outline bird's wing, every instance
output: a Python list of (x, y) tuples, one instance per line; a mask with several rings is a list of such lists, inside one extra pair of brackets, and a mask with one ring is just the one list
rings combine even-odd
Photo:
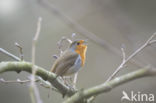
[(57, 74), (58, 76), (62, 76), (69, 68), (73, 66), (77, 58), (78, 58), (78, 54), (76, 52), (68, 51), (70, 50), (66, 51), (65, 52), (65, 53), (55, 61), (52, 67), (51, 72), (53, 72)]

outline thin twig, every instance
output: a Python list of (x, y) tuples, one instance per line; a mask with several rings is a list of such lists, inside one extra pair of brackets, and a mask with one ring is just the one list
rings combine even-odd
[(16, 42), (15, 45), (16, 46), (19, 48), (21, 61), (23, 61), (24, 57), (23, 53), (23, 49), (21, 45), (20, 44)]
[[(81, 35), (83, 35), (87, 37), (91, 40), (93, 41), (107, 50), (121, 57), (121, 54), (119, 50), (108, 42), (106, 40), (102, 39), (95, 34), (89, 31), (82, 26), (73, 19), (66, 15), (66, 14), (53, 4), (47, 0), (38, 0), (38, 3), (46, 9), (50, 11), (50, 13), (54, 14), (62, 19), (67, 25), (75, 30)], [(142, 62), (138, 61), (135, 59), (131, 59), (130, 62), (138, 66), (138, 67), (142, 67), (144, 66)]]
[[(62, 37), (57, 43), (58, 48), (59, 52), (59, 56), (55, 54), (53, 56), (54, 59), (56, 59), (61, 56), (64, 51), (65, 50), (62, 50), (63, 45), (63, 41), (67, 41), (70, 45), (73, 41), (72, 40), (68, 38), (66, 37)], [(76, 36), (76, 33), (72, 33), (71, 38), (72, 36), (72, 39)]]
[(155, 43), (156, 41), (156, 40), (151, 40), (149, 44)]
[(57, 43), (60, 54), (59, 52), (59, 56), (61, 56), (63, 52), (62, 48), (63, 44), (62, 46), (64, 40), (65, 41), (66, 41), (71, 44), (72, 42), (73, 41), (68, 38), (64, 37), (62, 37)]
[(17, 61), (20, 61), (20, 58), (14, 55), (7, 51), (2, 48), (0, 48), (0, 52), (1, 52), (8, 56)]
[(156, 35), (156, 33), (154, 33), (141, 47), (134, 52), (128, 57), (127, 56), (127, 60), (125, 57), (125, 53), (124, 49), (122, 49), (123, 59), (122, 63), (121, 63), (113, 73), (106, 81), (107, 82), (114, 78), (119, 71), (124, 67), (127, 62), (135, 56), (142, 50), (149, 45), (156, 42), (156, 40), (152, 40)]
[[(81, 99), (88, 98), (95, 95), (106, 92), (111, 89), (115, 88), (115, 87), (123, 84), (124, 83), (129, 82), (136, 79), (149, 76), (156, 76), (156, 70), (155, 68), (151, 69), (147, 68), (141, 69), (116, 78), (106, 83), (101, 84), (91, 88), (83, 90), (85, 91), (83, 92), (82, 92), (82, 95), (79, 95), (79, 91), (77, 94), (76, 91), (73, 89), (71, 89), (65, 85), (61, 84), (63, 83), (58, 80), (60, 79), (58, 79), (55, 81), (52, 80), (57, 76), (53, 73), (48, 71), (47, 70), (36, 66), (37, 70), (37, 74), (35, 74), (39, 76), (43, 79), (48, 81), (56, 87), (61, 93), (65, 93), (69, 96), (74, 96), (74, 98), (71, 97), (70, 99), (78, 101)], [(1, 62), (0, 65), (0, 74), (5, 72), (14, 71), (25, 71), (31, 73), (32, 68), (32, 64), (27, 62), (23, 62), (25, 61), (21, 62)], [(75, 99), (75, 94), (76, 96), (76, 98)], [(83, 93), (85, 93), (84, 95)], [(69, 103), (68, 101), (67, 103)]]
[(42, 103), (42, 101), (40, 97), (39, 91), (34, 81), (35, 79), (36, 72), (35, 63), (35, 57), (36, 45), (40, 32), (42, 18), (40, 17), (39, 16), (37, 24), (37, 28), (36, 33), (33, 39), (32, 46), (32, 69), (33, 67), (32, 71), (31, 84), (29, 90), (30, 88), (30, 94), (32, 102), (33, 103)]
[(118, 50), (111, 45), (106, 41), (97, 36), (93, 33), (89, 31), (83, 27), (81, 25), (71, 18), (64, 13), (58, 8), (47, 0), (38, 0), (38, 3), (42, 6), (48, 10), (52, 13), (59, 17), (64, 21), (65, 21), (65, 24), (66, 22), (68, 26), (69, 26), (78, 32), (82, 35), (86, 36), (87, 37), (100, 45), (106, 49), (115, 53), (116, 55), (118, 51)]
[(58, 90), (58, 89), (52, 87), (52, 84), (51, 86), (50, 82), (44, 80), (40, 77), (37, 78), (40, 80), (40, 85), (46, 88), (52, 89), (54, 91), (60, 93)]
[[(38, 18), (37, 27), (36, 34), (35, 35), (32, 42), (32, 65), (35, 65), (35, 54), (36, 50), (35, 52), (36, 48), (36, 44), (40, 33), (41, 25), (42, 18), (40, 17)], [(33, 68), (32, 74), (35, 75), (35, 70), (37, 69)]]
[[(71, 88), (65, 84), (64, 83), (61, 79), (60, 81), (60, 78), (58, 78), (56, 79), (56, 74), (53, 73), (45, 69), (35, 65), (36, 69), (36, 75), (42, 78), (43, 80), (48, 81), (62, 94), (64, 94), (62, 95), (66, 94), (66, 96), (70, 96), (74, 94), (76, 91), (77, 93), (77, 90), (72, 88)], [(31, 74), (32, 72), (32, 63), (23, 61), (21, 62), (11, 61), (7, 61), (9, 62), (0, 62), (0, 74), (4, 73), (5, 72), (14, 71), (18, 73), (21, 73), (19, 72), (23, 71), (27, 72)], [(55, 78), (56, 80), (54, 81)]]
[[(26, 83), (30, 83), (31, 80), (19, 80), (21, 79), (13, 80), (9, 80), (7, 81), (2, 78), (0, 78), (0, 83), (7, 83), (5, 84), (10, 83), (18, 83), (22, 84)], [(36, 80), (36, 82), (37, 82), (37, 81)]]
[[(29, 83), (32, 81), (30, 79), (22, 80), (19, 79), (15, 80), (5, 80), (2, 78), (0, 78), (0, 83), (6, 83), (4, 84), (13, 83), (17, 83), (22, 84)], [(40, 86), (44, 87), (45, 88), (52, 89), (53, 91), (60, 92), (55, 88), (53, 88), (51, 84), (49, 82), (42, 80), (44, 79), (39, 78), (34, 81), (35, 82), (39, 82)]]
[[(20, 83), (18, 84), (30, 83), (32, 81), (28, 79), (24, 80), (16, 79), (18, 80), (5, 80), (2, 78), (0, 78), (0, 83), (7, 83), (5, 84), (10, 83)], [(33, 82), (41, 82), (39, 81), (41, 80), (37, 79)]]
[(63, 102), (64, 103), (80, 103), (81, 100), (86, 99), (92, 96), (97, 95), (108, 92), (109, 91), (115, 88), (116, 87), (128, 82), (132, 81), (133, 80), (145, 77), (156, 76), (156, 69), (142, 68), (144, 69), (140, 69), (130, 73), (123, 75), (112, 80), (107, 82), (100, 85), (95, 86), (84, 90), (76, 93), (72, 96)]
[(73, 40), (75, 38), (77, 34), (76, 33), (72, 33), (71, 37), (72, 37)]
[(126, 59), (126, 56), (124, 48), (123, 47), (121, 48), (123, 59), (123, 63)]
[(87, 98), (87, 103), (94, 103), (92, 102), (96, 99), (96, 95), (94, 96), (93, 96), (88, 99)]

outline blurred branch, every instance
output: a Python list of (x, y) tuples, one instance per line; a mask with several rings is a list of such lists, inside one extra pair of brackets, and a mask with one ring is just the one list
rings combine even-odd
[[(56, 79), (56, 75), (54, 73), (50, 72), (45, 69), (42, 68), (35, 65), (34, 65), (36, 69), (36, 75), (41, 77), (43, 80), (48, 81), (58, 90), (61, 94), (69, 96), (73, 95), (76, 91), (76, 90), (65, 85), (64, 82), (63, 82), (58, 78)], [(32, 73), (32, 64), (28, 62), (22, 61), (20, 62), (0, 62), (0, 74), (5, 72), (14, 71), (18, 73), (21, 73), (19, 72), (23, 71), (27, 72)], [(54, 81), (55, 78), (56, 80)]]
[(107, 92), (113, 89), (118, 86), (122, 85), (123, 84), (131, 81), (137, 79), (144, 77), (152, 76), (156, 76), (156, 69), (142, 68), (144, 69), (137, 70), (133, 72), (129, 73), (119, 77), (116, 77), (116, 78), (112, 80), (107, 82), (100, 85), (95, 86), (88, 89), (86, 89), (82, 91), (78, 92), (69, 98), (65, 101), (62, 103), (79, 103), (79, 101), (83, 100), (95, 95), (99, 95), (99, 94)]
[(122, 48), (121, 47), (123, 58), (122, 62), (113, 73), (106, 81), (107, 82), (114, 78), (119, 71), (124, 67), (127, 62), (129, 62), (129, 60), (133, 58), (135, 56), (142, 50), (146, 47), (152, 44), (152, 43), (156, 43), (156, 40), (152, 40), (156, 35), (156, 33), (154, 33), (142, 46), (135, 51), (128, 57), (126, 59), (125, 54), (125, 50)]
[(62, 37), (57, 43), (58, 49), (60, 53), (59, 54), (59, 58), (63, 53), (64, 51), (62, 49), (63, 45), (63, 41), (67, 41), (70, 45), (72, 42), (73, 41), (68, 38), (64, 37)]
[(118, 49), (116, 49), (106, 41), (97, 36), (93, 33), (89, 31), (83, 27), (81, 25), (71, 18), (64, 13), (58, 8), (47, 0), (38, 0), (38, 3), (46, 9), (48, 10), (53, 14), (54, 14), (59, 17), (69, 26), (75, 30), (82, 35), (83, 35), (94, 41), (96, 43), (100, 45), (105, 48), (105, 49), (110, 51), (114, 53), (114, 52), (116, 53), (117, 51), (119, 55), (119, 52), (116, 50)]
[(32, 43), (32, 72), (31, 79), (30, 77), (31, 83), (29, 89), (30, 94), (32, 103), (43, 103), (41, 99), (39, 91), (37, 86), (35, 82), (36, 69), (34, 65), (35, 65), (35, 58), (36, 48), (36, 44), (38, 40), (40, 32), (41, 27), (41, 23), (42, 19), (40, 16), (38, 19), (37, 25), (37, 29), (34, 37)]
[(24, 59), (23, 50), (22, 46), (18, 43), (16, 41), (15, 46), (17, 46), (19, 48), (20, 56), (21, 61), (25, 60)]
[(8, 56), (17, 61), (20, 61), (20, 58), (14, 55), (7, 51), (2, 48), (0, 48), (0, 52), (1, 52)]
[[(2, 78), (0, 78), (0, 83), (6, 83), (4, 84), (11, 83), (21, 83), (19, 84), (30, 83), (32, 81), (30, 80), (19, 80), (21, 79), (13, 80), (9, 80), (7, 81)], [(38, 82), (38, 80), (35, 80), (35, 82)]]
[[(88, 89), (82, 90), (81, 89), (81, 93), (76, 91), (76, 90), (70, 88), (61, 82), (58, 77), (55, 81), (53, 81), (56, 77), (56, 75), (55, 74), (48, 71), (40, 67), (36, 66), (35, 65), (36, 71), (36, 75), (42, 77), (42, 79), (46, 81), (46, 80), (50, 82), (54, 87), (58, 89), (58, 91), (71, 97), (67, 99), (64, 103), (74, 103), (83, 99), (86, 99), (92, 96), (100, 94), (108, 91), (124, 83), (129, 82), (136, 79), (148, 76), (152, 76), (156, 75), (156, 69), (152, 69), (146, 68), (135, 71), (122, 76), (116, 78), (110, 81), (94, 87)], [(16, 71), (18, 73), (22, 71), (25, 71), (31, 73), (32, 71), (32, 64), (27, 62), (21, 61), (23, 62), (1, 62), (0, 65), (0, 73), (2, 73), (12, 71)], [(75, 93), (77, 94), (74, 94)]]
[[(95, 34), (89, 31), (82, 26), (73, 19), (72, 18), (68, 16), (57, 7), (47, 0), (38, 0), (38, 2), (41, 6), (50, 11), (50, 13), (54, 14), (64, 21), (70, 28), (72, 28), (77, 31), (80, 35), (84, 35), (85, 36), (97, 44), (101, 46), (106, 50), (107, 50), (112, 53), (121, 57), (122, 56), (119, 50), (108, 42), (99, 37)], [(140, 67), (143, 67), (144, 66), (141, 62), (134, 59), (131, 59), (130, 62)]]
[[(152, 43), (156, 43), (156, 40), (152, 40), (156, 35), (156, 33), (154, 33), (142, 46), (135, 51), (128, 57), (126, 59), (126, 55), (125, 52), (124, 47), (121, 48), (122, 54), (122, 62), (121, 63), (112, 74), (113, 75), (110, 75), (108, 79), (107, 79), (105, 83), (106, 83), (114, 78), (117, 74), (118, 72), (119, 74), (119, 71), (123, 69), (125, 66), (127, 62), (128, 62), (142, 50), (146, 47), (152, 44)], [(92, 96), (91, 98), (93, 98)], [(94, 98), (95, 100), (95, 97)]]
[[(22, 80), (19, 79), (15, 80), (5, 80), (2, 78), (0, 78), (0, 83), (8, 84), (9, 83), (15, 83), (24, 84), (32, 82), (31, 81), (30, 79)], [(52, 85), (48, 82), (43, 80), (42, 78), (38, 77), (38, 79), (37, 79), (33, 82), (38, 82), (42, 87), (51, 89), (57, 92), (58, 92), (58, 90), (54, 88), (52, 88)]]

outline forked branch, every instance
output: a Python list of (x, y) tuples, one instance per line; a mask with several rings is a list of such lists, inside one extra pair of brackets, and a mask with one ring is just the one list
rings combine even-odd
[(156, 35), (156, 33), (154, 33), (142, 46), (135, 51), (128, 57), (126, 59), (125, 54), (125, 52), (123, 48), (121, 48), (123, 57), (122, 63), (119, 65), (113, 73), (106, 81), (107, 82), (114, 78), (119, 71), (124, 68), (125, 64), (131, 59), (135, 56), (146, 47), (154, 43), (156, 43), (156, 40), (152, 40)]

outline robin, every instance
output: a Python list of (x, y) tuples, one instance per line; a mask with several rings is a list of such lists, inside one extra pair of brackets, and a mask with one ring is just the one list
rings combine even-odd
[(73, 41), (67, 49), (67, 50), (64, 51), (62, 55), (58, 58), (56, 60), (53, 65), (51, 69), (51, 72), (55, 73), (56, 75), (57, 73), (57, 77), (60, 76), (69, 76), (76, 73), (80, 70), (80, 68), (84, 66), (86, 57), (87, 45), (86, 45), (84, 40), (76, 40), (74, 41)]

